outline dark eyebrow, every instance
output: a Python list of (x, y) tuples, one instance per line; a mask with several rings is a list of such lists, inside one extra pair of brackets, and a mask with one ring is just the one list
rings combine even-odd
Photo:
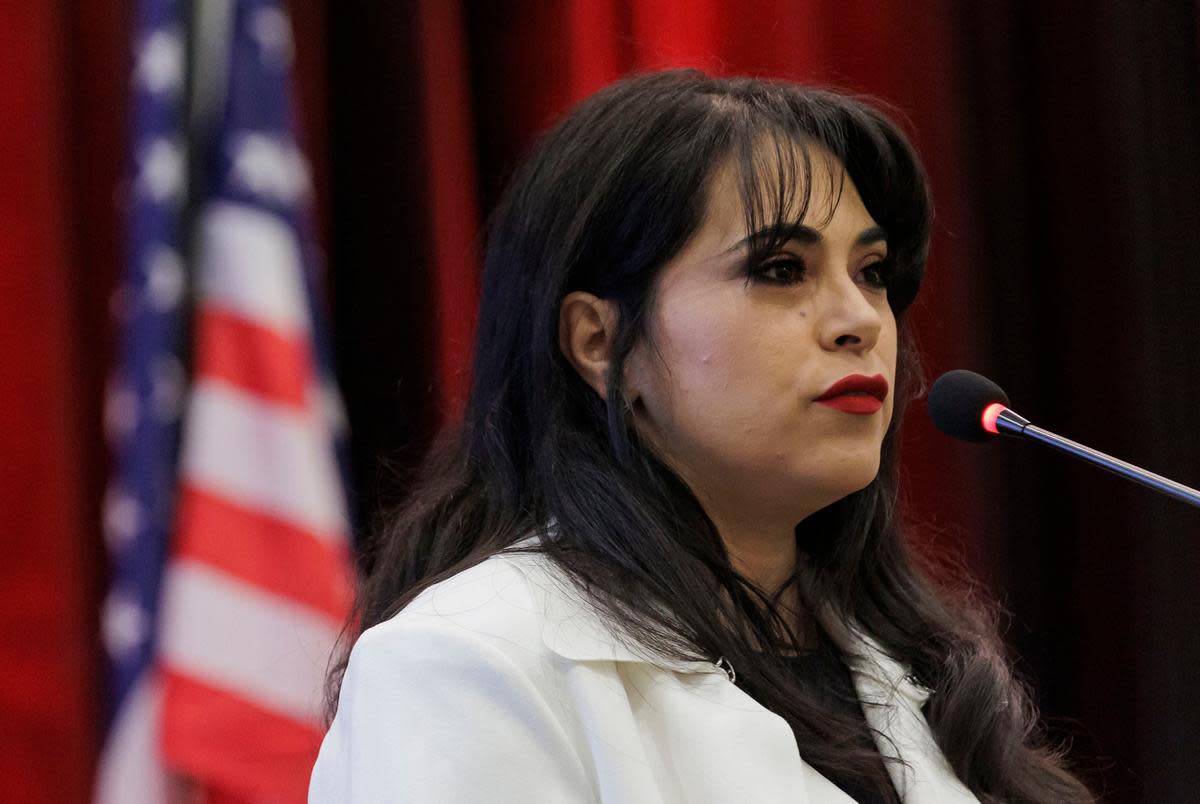
[(881, 226), (873, 226), (861, 232), (855, 241), (855, 246), (865, 246), (880, 242), (887, 243), (888, 239), (886, 231)]
[[(806, 244), (814, 244), (823, 241), (820, 231), (799, 223), (780, 226), (769, 226), (755, 232), (730, 246), (724, 253), (730, 253), (752, 243), (762, 243), (795, 241)], [(887, 242), (887, 233), (881, 226), (874, 226), (862, 231), (856, 239), (854, 245), (858, 247), (869, 245), (879, 242)]]

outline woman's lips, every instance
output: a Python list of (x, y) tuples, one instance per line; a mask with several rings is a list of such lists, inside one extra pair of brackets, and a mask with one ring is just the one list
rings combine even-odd
[(883, 375), (867, 376), (855, 374), (842, 378), (823, 393), (816, 401), (843, 412), (861, 415), (873, 414), (881, 409), (889, 389), (887, 381)]
[(847, 413), (862, 415), (872, 414), (881, 409), (882, 403), (878, 398), (864, 394), (846, 394), (824, 399), (818, 399), (819, 403)]

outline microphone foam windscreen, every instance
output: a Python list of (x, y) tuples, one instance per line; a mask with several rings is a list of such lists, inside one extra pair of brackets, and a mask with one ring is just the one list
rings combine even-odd
[(989, 405), (998, 402), (1008, 406), (1010, 400), (1000, 387), (985, 377), (967, 370), (953, 370), (942, 375), (933, 383), (928, 396), (928, 409), (935, 426), (944, 433), (952, 437), (968, 441), (979, 442), (990, 440), (994, 434), (984, 429), (982, 422), (983, 413)]

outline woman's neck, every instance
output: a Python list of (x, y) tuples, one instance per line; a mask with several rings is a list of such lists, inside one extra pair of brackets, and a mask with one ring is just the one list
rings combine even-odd
[(767, 536), (731, 533), (729, 529), (718, 526), (734, 569), (751, 581), (768, 595), (775, 595), (795, 572), (797, 552), (794, 534)]
[(794, 526), (771, 520), (761, 520), (731, 516), (710, 502), (705, 502), (704, 507), (724, 543), (733, 568), (756, 585), (769, 596), (779, 591), (796, 570), (797, 550)]
[(715, 518), (713, 520), (726, 547), (733, 569), (754, 584), (769, 598), (779, 596), (776, 605), (779, 614), (793, 630), (793, 635), (777, 635), (781, 639), (794, 640), (797, 650), (811, 646), (813, 638), (810, 613), (806, 610), (797, 584), (788, 582), (794, 577), (799, 557), (793, 528), (779, 529), (737, 527), (722, 523)]

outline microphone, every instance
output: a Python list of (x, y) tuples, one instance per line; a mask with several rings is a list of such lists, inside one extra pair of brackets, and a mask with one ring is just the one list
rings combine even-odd
[(931, 387), (928, 398), (928, 410), (936, 428), (951, 437), (973, 442), (985, 442), (1001, 434), (1035, 441), (1094, 464), (1106, 470), (1194, 506), (1200, 507), (1200, 491), (1186, 486), (1060, 436), (1036, 426), (1009, 408), (1009, 399), (1002, 389), (989, 379), (968, 370), (954, 370), (941, 375)]

